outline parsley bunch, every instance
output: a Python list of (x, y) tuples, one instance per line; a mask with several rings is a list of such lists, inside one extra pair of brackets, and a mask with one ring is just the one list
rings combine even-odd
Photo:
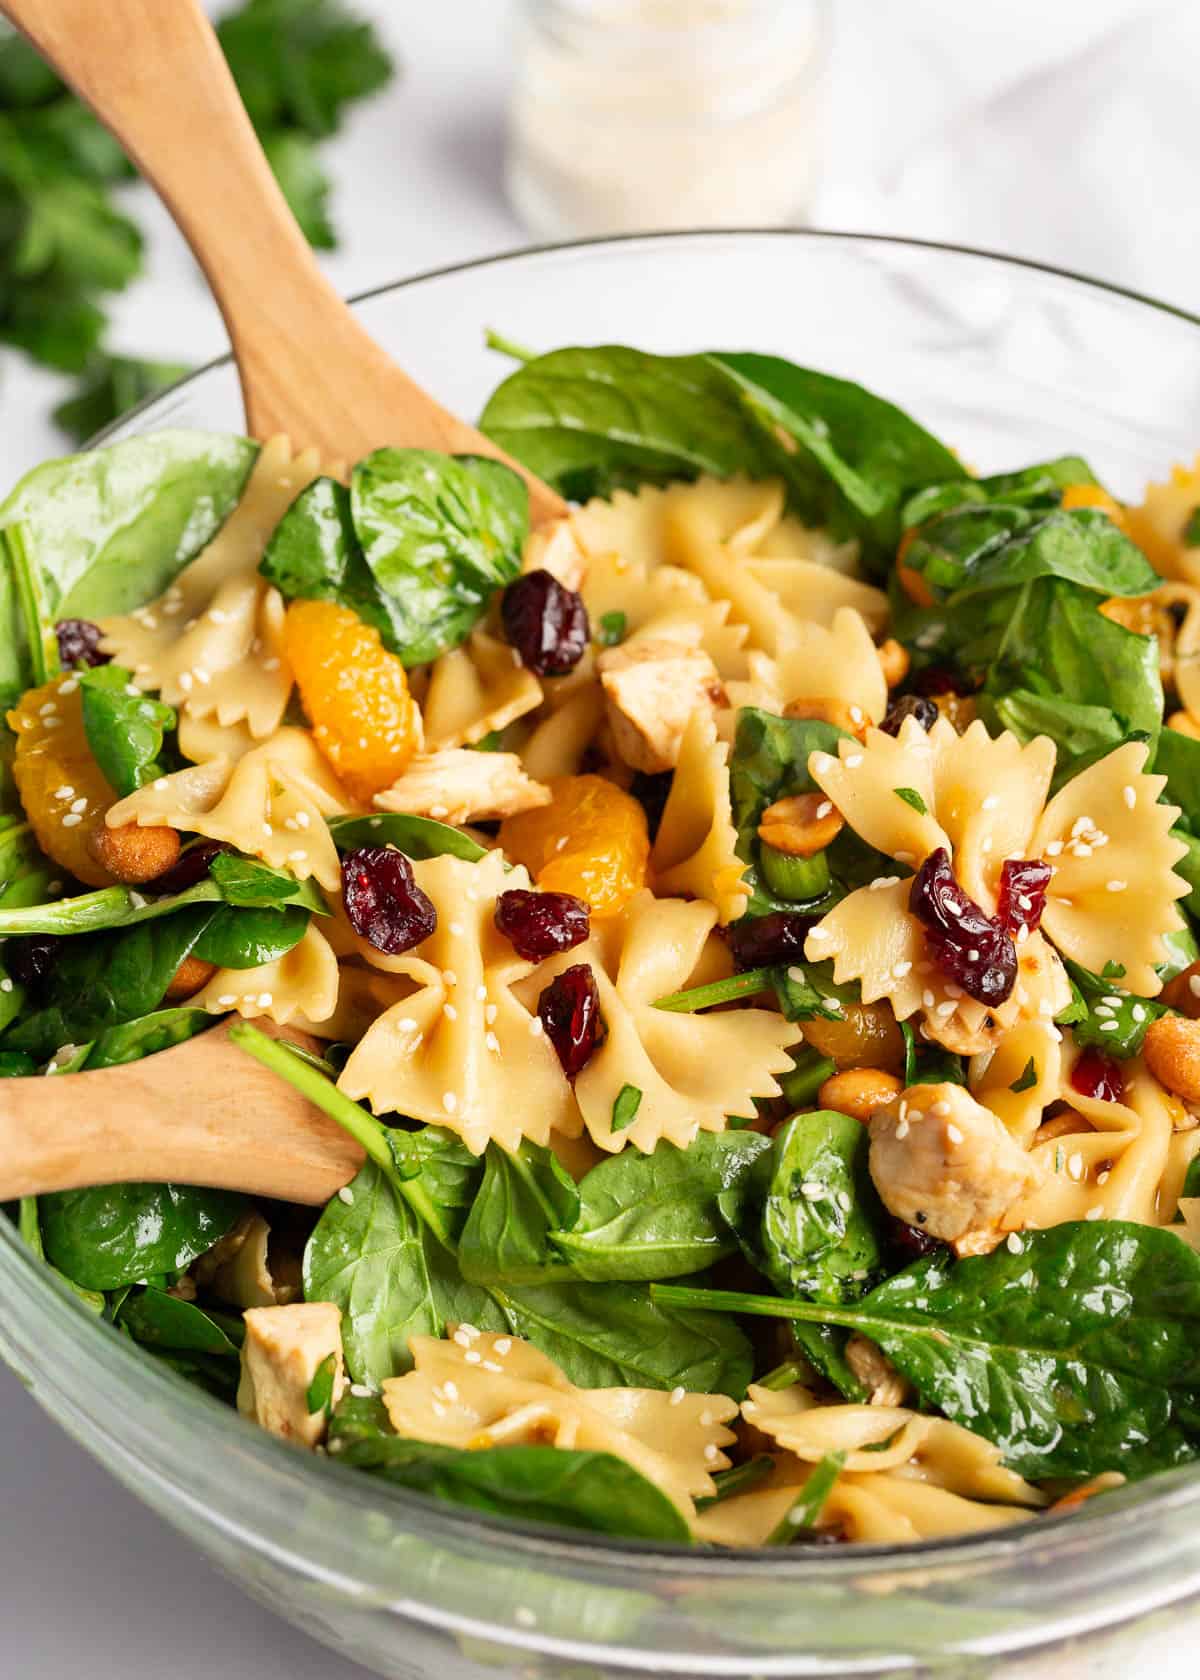
[[(80, 391), (54, 414), (62, 427), (81, 441), (147, 394), (180, 376), (183, 366), (112, 355), (104, 350), (106, 296), (123, 289), (142, 273), (143, 236), (116, 201), (115, 189), (135, 176), (119, 146), (21, 37), (6, 31), (0, 38), (0, 340), (49, 367), (80, 376)], [(217, 24), (218, 37), (272, 168), (305, 235), (316, 248), (332, 249), (337, 243), (328, 208), (330, 183), (320, 163), (319, 144), (337, 131), (347, 107), (383, 87), (394, 67), (369, 24), (356, 20), (338, 0), (247, 0)]]

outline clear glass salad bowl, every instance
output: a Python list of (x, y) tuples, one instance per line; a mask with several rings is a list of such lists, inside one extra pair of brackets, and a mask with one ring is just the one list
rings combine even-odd
[[(28, 1256), (8, 1221), (0, 1220), (0, 1348), (44, 1407), (130, 1488), (219, 1562), (246, 1590), (303, 1628), (384, 1675), (476, 1680), (505, 1671), (557, 1680), (616, 1675), (703, 1676), (993, 1675), (1098, 1680), (1149, 1672), (1200, 1639), (1200, 1473), (1179, 1471), (1096, 1501), (1079, 1515), (894, 1551), (876, 1547), (709, 1554), (497, 1523), (383, 1485), (325, 1459), (304, 1459), (146, 1359), (112, 1330), (99, 1325)], [(865, 383), (906, 407), (983, 471), (1066, 452), (1084, 453), (1117, 494), (1131, 494), (1200, 446), (1200, 321), (1146, 299), (1015, 260), (896, 240), (790, 232), (676, 235), (560, 247), (479, 262), (392, 286), (359, 300), (363, 322), (401, 362), (453, 409), (474, 416), (506, 365), (483, 346), (488, 325), (534, 347), (615, 341), (666, 351), (714, 347), (771, 351)], [(108, 437), (178, 425), (238, 429), (242, 413), (232, 366), (219, 362), (127, 417)]]

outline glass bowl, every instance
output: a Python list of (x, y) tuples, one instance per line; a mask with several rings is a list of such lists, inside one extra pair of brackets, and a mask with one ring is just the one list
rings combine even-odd
[[(303, 1459), (143, 1357), (112, 1330), (99, 1325), (28, 1256), (8, 1222), (0, 1219), (0, 1348), (50, 1415), (135, 1493), (196, 1542), (250, 1593), (311, 1633), (386, 1676), (481, 1680), (502, 1670), (558, 1680), (627, 1675), (693, 1680), (700, 1676), (993, 1675), (1098, 1680), (1152, 1671), (1200, 1637), (1200, 1475), (1181, 1470), (1100, 1500), (1077, 1516), (899, 1550), (874, 1547), (722, 1555), (603, 1540), (486, 1520), (374, 1482), (324, 1459)], [(489, 325), (533, 346), (620, 341), (665, 351), (715, 347), (772, 351), (863, 382), (910, 409), (981, 471), (1017, 465), (1060, 452), (1082, 452), (1117, 493), (1133, 494), (1200, 444), (1200, 321), (1147, 299), (1015, 260), (912, 242), (831, 234), (754, 232), (640, 237), (527, 252), (426, 275), (359, 299), (363, 324), (449, 407), (473, 416), (506, 367), (482, 342)], [(242, 414), (233, 367), (220, 361), (148, 403), (106, 434), (108, 439), (175, 425), (238, 429)]]

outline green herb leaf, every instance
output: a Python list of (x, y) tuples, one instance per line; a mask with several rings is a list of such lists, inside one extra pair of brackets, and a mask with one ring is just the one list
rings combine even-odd
[(335, 133), (343, 120), (346, 106), (379, 90), (393, 74), (393, 65), (371, 24), (357, 20), (339, 0), (248, 0), (218, 23), (217, 35), (253, 123), (261, 132), (275, 129), (298, 130), (319, 140)]
[(1011, 1091), (1018, 1094), (1032, 1088), (1037, 1084), (1038, 1074), (1035, 1059), (1031, 1056), (1028, 1060), (1020, 1076), (1009, 1087)]
[(893, 790), (896, 796), (921, 815), (928, 815), (928, 809), (920, 793), (915, 789), (908, 787), (898, 787)]
[(760, 1453), (724, 1471), (717, 1471), (712, 1478), (717, 1490), (714, 1496), (701, 1497), (696, 1500), (697, 1510), (705, 1510), (752, 1489), (764, 1480), (774, 1468), (775, 1460), (770, 1454)]
[(612, 1106), (611, 1121), (611, 1129), (613, 1133), (624, 1130), (635, 1122), (641, 1105), (643, 1094), (639, 1088), (630, 1084), (624, 1084)]
[(1193, 508), (1184, 523), (1181, 533), (1181, 539), (1185, 546), (1192, 547), (1200, 546), (1200, 506)]
[(158, 761), (165, 733), (176, 728), (175, 710), (160, 701), (133, 689), (130, 672), (112, 663), (78, 673), (81, 695), (83, 724), (89, 748), (111, 788), (121, 797), (127, 796), (161, 773)]
[(327, 1418), (332, 1416), (333, 1408), (333, 1397), (337, 1368), (337, 1355), (331, 1351), (321, 1362), (307, 1390), (306, 1403), (309, 1414), (324, 1413)]
[(599, 645), (606, 648), (616, 646), (625, 638), (627, 627), (627, 614), (619, 610), (612, 610), (601, 615), (596, 625), (595, 640)]

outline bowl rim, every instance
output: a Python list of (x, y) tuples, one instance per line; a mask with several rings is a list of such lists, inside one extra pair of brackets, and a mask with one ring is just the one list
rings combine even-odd
[[(331, 1459), (320, 1459), (317, 1472), (337, 1481), (347, 1501), (365, 1509), (396, 1501), (413, 1511), (431, 1532), (443, 1528), (448, 1538), (502, 1537), (528, 1558), (620, 1565), (636, 1559), (656, 1561), (694, 1580), (718, 1580), (755, 1572), (762, 1578), (769, 1558), (772, 1578), (801, 1584), (832, 1583), (885, 1563), (892, 1574), (916, 1574), (942, 1562), (972, 1568), (1050, 1548), (1069, 1525), (1072, 1536), (1101, 1543), (1127, 1531), (1130, 1517), (1146, 1518), (1200, 1504), (1200, 1478), (1194, 1466), (1163, 1472), (1073, 1512), (967, 1535), (889, 1545), (876, 1543), (817, 1549), (756, 1547), (721, 1552), (598, 1534), (517, 1519), (488, 1517), (420, 1493), (384, 1485)], [(797, 243), (822, 243), (934, 252), (1031, 272), (1127, 301), (1200, 328), (1200, 314), (1120, 284), (1036, 259), (954, 242), (834, 229), (749, 227), (624, 234), (531, 245), (439, 266), (353, 294), (353, 305), (454, 275), (568, 253), (642, 244), (648, 247), (752, 239)], [(250, 1455), (265, 1476), (311, 1476), (314, 1467), (262, 1432), (253, 1430), (230, 1407), (156, 1363), (87, 1310), (25, 1246), (13, 1222), (0, 1219), (0, 1261), (12, 1260), (40, 1305), (68, 1327), (90, 1321), (104, 1332), (95, 1345), (115, 1378), (131, 1381), (209, 1435), (216, 1449), (224, 1443)], [(83, 449), (97, 448), (121, 434), (143, 413), (234, 359), (227, 351), (149, 396), (92, 437)], [(3, 1330), (6, 1311), (0, 1297), (0, 1352), (6, 1352)], [(1118, 1622), (1135, 1612), (1126, 1604), (1111, 1619)], [(224, 1521), (220, 1512), (209, 1507), (209, 1516)]]

